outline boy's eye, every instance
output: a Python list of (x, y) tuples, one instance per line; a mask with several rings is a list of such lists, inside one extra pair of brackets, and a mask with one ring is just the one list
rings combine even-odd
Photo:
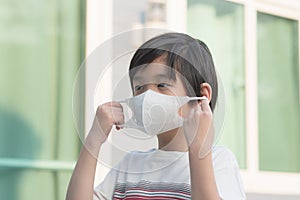
[(143, 86), (142, 85), (139, 85), (135, 86), (134, 90), (137, 91), (144, 89), (143, 88)]
[(161, 83), (157, 84), (157, 87), (162, 88), (166, 88), (164, 87), (170, 86), (166, 83)]

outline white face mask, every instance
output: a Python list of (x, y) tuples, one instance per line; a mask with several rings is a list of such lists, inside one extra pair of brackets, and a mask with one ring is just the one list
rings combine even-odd
[(129, 128), (133, 128), (138, 129), (142, 131), (151, 136), (159, 134), (182, 126), (184, 120), (178, 113), (180, 107), (192, 100), (206, 99), (206, 97), (198, 97), (178, 96), (174, 96), (166, 95), (155, 92), (151, 90), (147, 91), (134, 97), (119, 101), (121, 103), (126, 103), (132, 111), (132, 117), (127, 121), (120, 127)]

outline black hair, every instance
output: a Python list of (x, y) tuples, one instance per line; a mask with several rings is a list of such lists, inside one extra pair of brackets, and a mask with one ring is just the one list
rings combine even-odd
[(195, 39), (186, 34), (180, 33), (166, 33), (155, 37), (147, 41), (141, 46), (138, 49), (131, 60), (129, 68), (129, 74), (132, 88), (133, 87), (132, 82), (134, 76), (137, 70), (133, 70), (140, 66), (149, 64), (159, 57), (165, 56), (166, 65), (172, 69), (173, 73), (170, 73), (170, 78), (176, 81), (175, 71), (178, 71), (185, 80), (182, 80), (184, 84), (188, 96), (202, 96), (200, 92), (202, 83), (208, 83), (212, 89), (212, 96), (210, 104), (212, 111), (214, 110), (216, 104), (218, 92), (218, 88), (217, 77), (212, 56), (206, 44), (198, 39)]

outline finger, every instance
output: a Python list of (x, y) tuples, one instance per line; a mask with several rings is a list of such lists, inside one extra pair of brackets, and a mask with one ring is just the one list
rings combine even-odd
[(124, 116), (123, 112), (119, 112), (115, 113), (114, 123), (116, 130), (119, 130), (123, 128), (122, 126), (124, 123)]
[(123, 109), (123, 107), (119, 102), (113, 101), (112, 102), (108, 102), (103, 104), (103, 106), (114, 107), (118, 108)]
[(197, 104), (194, 109), (195, 109), (195, 112), (201, 112), (202, 110), (202, 103), (201, 102)]
[(123, 106), (118, 102), (111, 102), (111, 108), (115, 109), (119, 111), (123, 112)]
[(201, 109), (204, 111), (211, 112), (210, 106), (209, 105), (209, 101), (206, 99), (205, 99), (201, 101)]
[(117, 119), (124, 118), (124, 115), (123, 110), (122, 110), (119, 108), (112, 108), (111, 111), (111, 115), (114, 120), (114, 122), (119, 120)]
[(123, 113), (123, 109), (118, 107), (112, 107), (110, 108), (112, 113), (114, 114), (115, 113), (120, 113), (118, 112)]
[(124, 124), (124, 116), (123, 112), (117, 112), (116, 113), (115, 112), (113, 117), (114, 121), (114, 125), (119, 125)]
[(194, 118), (195, 112), (195, 107), (191, 109), (187, 117), (183, 119), (186, 121), (189, 121)]
[(121, 111), (121, 112), (123, 111), (123, 107), (118, 103), (114, 102), (108, 102), (106, 103), (105, 103), (97, 107), (97, 111), (96, 112), (100, 114), (101, 113), (111, 113), (113, 116), (115, 112)]

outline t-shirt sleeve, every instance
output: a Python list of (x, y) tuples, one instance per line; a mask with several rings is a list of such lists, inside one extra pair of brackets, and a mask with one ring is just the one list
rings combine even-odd
[(94, 200), (108, 200), (112, 199), (113, 194), (116, 183), (117, 175), (117, 170), (113, 169), (111, 169), (105, 177), (103, 181), (94, 189)]
[(215, 176), (219, 194), (222, 200), (245, 200), (246, 198), (242, 181), (237, 161), (233, 153), (229, 150), (225, 148), (221, 148), (221, 149), (217, 151), (217, 154), (214, 160), (214, 164)]

